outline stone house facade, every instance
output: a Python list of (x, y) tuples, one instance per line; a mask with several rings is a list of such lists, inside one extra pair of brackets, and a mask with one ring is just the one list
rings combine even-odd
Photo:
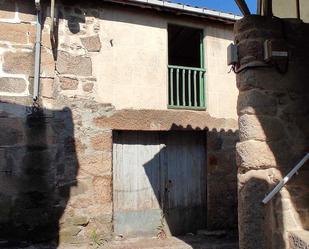
[[(0, 241), (11, 244), (23, 241), (40, 242), (52, 240), (56, 243), (84, 243), (94, 239), (110, 240), (120, 231), (127, 232), (138, 228), (127, 226), (134, 213), (146, 209), (145, 224), (149, 224), (148, 219), (154, 218), (155, 224), (147, 230), (151, 234), (161, 224), (165, 233), (172, 235), (204, 229), (237, 231), (237, 172), (235, 158), (235, 147), (238, 140), (237, 107), (237, 93), (235, 74), (229, 74), (226, 62), (226, 47), (233, 39), (233, 25), (238, 16), (190, 7), (180, 10), (181, 5), (161, 6), (159, 1), (142, 5), (139, 1), (57, 1), (54, 33), (50, 32), (52, 24), (49, 2), (42, 2), (42, 32), (39, 106), (32, 106), (32, 96), (34, 76), (34, 55), (36, 12), (34, 1), (14, 0), (0, 0), (0, 218)], [(165, 216), (173, 214), (174, 208), (181, 216), (188, 217), (189, 228), (195, 214), (200, 213), (203, 221), (200, 226), (177, 231), (172, 229), (175, 218)], [(141, 193), (142, 209), (135, 209), (133, 204), (115, 215), (117, 203), (134, 203), (138, 197), (119, 193), (126, 193), (126, 188)], [(176, 201), (187, 199), (191, 215), (184, 216)], [(178, 144), (191, 140), (192, 146), (181, 151)], [(134, 164), (136, 171), (130, 170), (123, 176), (120, 172)], [(159, 170), (148, 171), (141, 166), (156, 167), (160, 164)], [(132, 153), (146, 163), (131, 161)], [(202, 141), (196, 142), (196, 134), (202, 134)], [(173, 159), (161, 162), (164, 154)], [(139, 138), (131, 142), (127, 138), (134, 135)], [(193, 161), (196, 168), (184, 168)], [(187, 188), (182, 189), (182, 182), (188, 182)], [(193, 198), (187, 198), (194, 192), (199, 194)], [(173, 169), (169, 171), (164, 168), (164, 164)], [(158, 224), (158, 210), (162, 213)], [(144, 186), (148, 194), (141, 192)], [(181, 189), (186, 195), (178, 195)], [(160, 140), (150, 140), (151, 136)], [(164, 214), (166, 205), (169, 211)]]

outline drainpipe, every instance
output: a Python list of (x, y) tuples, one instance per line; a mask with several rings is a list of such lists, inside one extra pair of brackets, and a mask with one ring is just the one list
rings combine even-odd
[(53, 36), (54, 32), (55, 20), (54, 21), (55, 15), (55, 0), (51, 0), (51, 23), (50, 32)]
[(35, 0), (35, 4), (37, 13), (36, 18), (37, 19), (36, 24), (36, 32), (35, 51), (35, 59), (34, 78), (34, 82), (33, 97), (33, 101), (37, 101), (38, 99), (39, 93), (40, 75), (40, 71), (41, 51), (41, 41), (42, 27), (41, 23), (42, 19), (41, 6), (40, 0)]
[(301, 19), (300, 14), (300, 0), (296, 0), (296, 4), (297, 16), (298, 19)]

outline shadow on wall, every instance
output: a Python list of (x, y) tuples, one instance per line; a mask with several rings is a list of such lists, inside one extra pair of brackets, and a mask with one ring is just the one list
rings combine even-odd
[[(266, 206), (261, 203), (263, 199), (275, 186), (305, 155), (309, 147), (309, 132), (308, 128), (309, 114), (308, 55), (308, 24), (264, 17), (251, 16), (235, 25), (237, 44), (244, 33), (250, 29), (246, 34), (246, 41), (244, 47), (240, 46), (247, 58), (264, 60), (261, 53), (250, 58), (249, 53), (257, 53), (256, 49), (263, 46), (259, 42), (264, 39), (282, 39), (287, 45), (290, 54), (288, 71), (284, 74), (280, 74), (275, 68), (258, 68), (242, 71), (237, 77), (237, 81), (240, 92), (238, 102), (238, 109), (240, 129), (240, 137), (241, 143), (237, 145), (239, 170), (239, 200), (240, 248), (252, 249), (259, 245), (259, 248), (288, 248), (287, 241), (287, 232), (298, 230), (309, 230), (309, 203), (308, 199), (309, 181), (308, 162), (291, 180)], [(251, 46), (255, 49), (245, 50)], [(265, 36), (261, 40), (261, 33)]]
[(70, 197), (70, 188), (77, 185), (76, 177), (78, 170), (78, 162), (76, 157), (72, 117), (71, 111), (67, 108), (57, 111), (44, 109), (33, 112), (28, 107), (2, 102), (0, 110), (0, 212), (0, 241), (6, 244), (21, 246), (28, 243), (33, 243), (53, 241), (56, 249), (58, 245), (59, 239), (60, 220)]
[(163, 237), (171, 235), (175, 236), (184, 235), (191, 233), (195, 234), (202, 229), (214, 230), (215, 229), (228, 230), (230, 235), (236, 235), (237, 225), (237, 171), (235, 159), (235, 148), (239, 133), (235, 132), (196, 130), (189, 126), (184, 128), (174, 124), (170, 131), (153, 132), (121, 131), (114, 132), (114, 221), (115, 233), (129, 236), (148, 235)]

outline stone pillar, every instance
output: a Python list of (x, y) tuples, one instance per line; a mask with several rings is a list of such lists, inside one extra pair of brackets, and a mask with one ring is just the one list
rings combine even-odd
[[(238, 183), (238, 206), (240, 249), (254, 249), (287, 248), (287, 231), (300, 229), (305, 225), (302, 221), (306, 219), (305, 215), (301, 213), (296, 200), (303, 199), (292, 185), (285, 188), (267, 205), (262, 205), (262, 200), (265, 196), (286, 173), (303, 157), (308, 144), (308, 132), (304, 122), (308, 120), (308, 84), (304, 82), (309, 78), (308, 61), (308, 39), (305, 32), (309, 26), (305, 24), (281, 20), (282, 19), (257, 16), (248, 16), (237, 22), (235, 26), (235, 42), (238, 47), (240, 66), (243, 70), (237, 74), (237, 84), (239, 91), (238, 106), (240, 141), (237, 145)], [(288, 71), (284, 73), (279, 73), (275, 65), (265, 64), (261, 67), (263, 63), (263, 44), (266, 39), (279, 40), (287, 46), (290, 54)], [(304, 173), (299, 177), (305, 177)]]

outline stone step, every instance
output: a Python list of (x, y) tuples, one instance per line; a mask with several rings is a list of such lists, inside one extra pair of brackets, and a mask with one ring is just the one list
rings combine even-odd
[(294, 231), (289, 233), (289, 240), (290, 248), (293, 249), (309, 249), (309, 231), (301, 230), (299, 231)]

